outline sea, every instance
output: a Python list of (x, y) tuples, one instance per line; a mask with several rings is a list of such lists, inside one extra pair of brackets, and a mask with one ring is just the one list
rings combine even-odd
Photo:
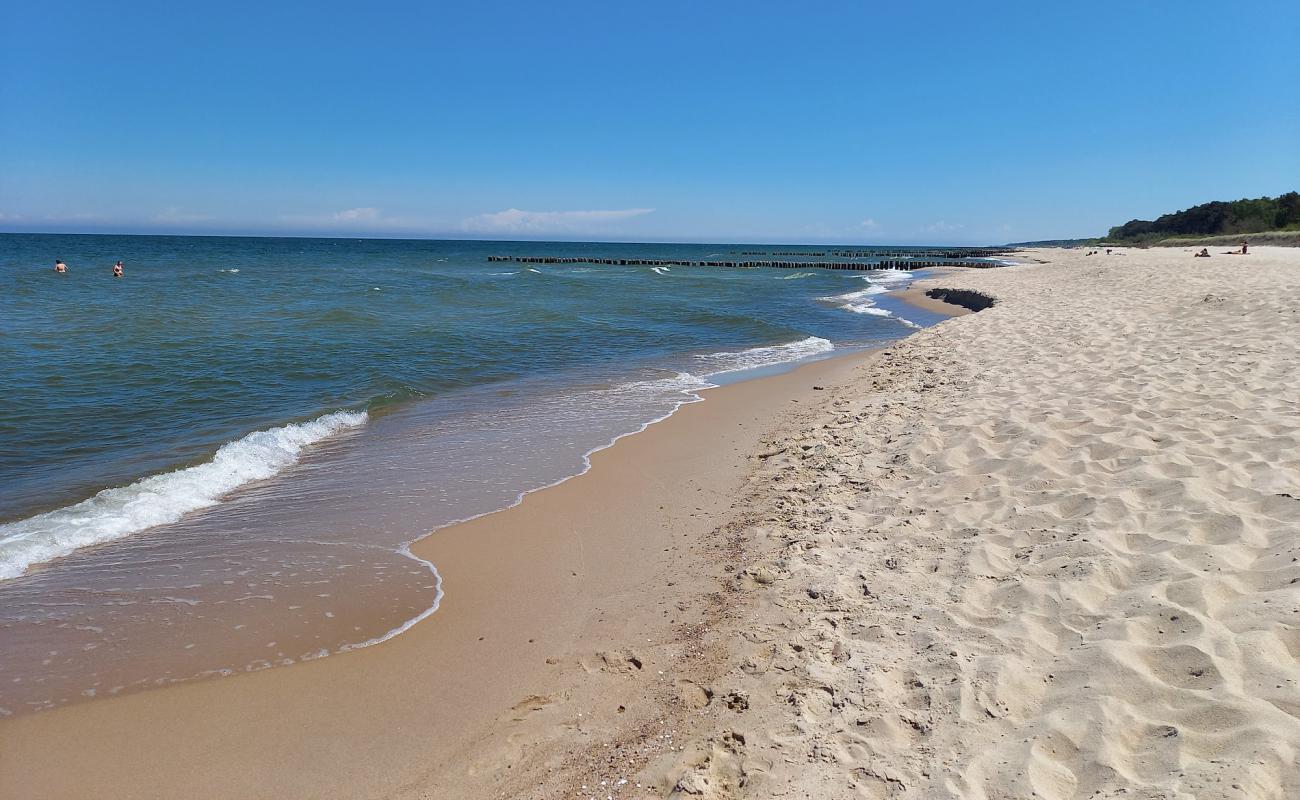
[[(847, 260), (818, 247), (705, 244), (636, 244), (25, 234), (0, 235), (0, 717), (194, 679), (261, 670), (382, 643), (435, 612), (443, 591), (436, 566), (414, 556), (408, 546), (441, 527), (513, 505), (528, 493), (585, 471), (589, 454), (662, 419), (709, 387), (896, 340), (938, 319), (891, 297), (914, 273), (871, 268), (877, 251), (855, 247), (865, 271), (499, 262), (488, 256), (689, 260)], [(110, 273), (122, 259), (125, 277)]]

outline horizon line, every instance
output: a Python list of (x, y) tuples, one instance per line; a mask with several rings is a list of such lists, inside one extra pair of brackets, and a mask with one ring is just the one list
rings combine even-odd
[[(285, 233), (198, 233), (90, 232), (86, 231), (14, 230), (0, 229), (0, 235), (91, 236), (118, 237), (223, 238), (352, 240), (359, 241), (419, 241), (548, 244), (560, 244), (733, 245), (816, 247), (851, 247), (874, 248), (891, 247), (914, 248), (981, 248), (1010, 246), (1015, 243), (946, 244), (930, 243), (878, 243), (874, 244), (824, 241), (820, 242), (715, 240), (657, 239), (642, 240), (626, 239), (531, 239), (525, 238), (473, 237), (387, 235), (369, 233), (358, 235), (332, 235)], [(1093, 237), (1067, 237), (1055, 239), (1027, 240), (1025, 241), (1069, 241), (1075, 238), (1097, 238)]]

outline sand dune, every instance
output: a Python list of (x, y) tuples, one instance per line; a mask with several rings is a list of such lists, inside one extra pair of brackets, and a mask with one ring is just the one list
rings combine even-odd
[(997, 306), (916, 334), (861, 370), (857, 383), (833, 390), (823, 411), (793, 420), (752, 486), (752, 558), (736, 581), (757, 597), (714, 694), (748, 697), (746, 710), (714, 709), (684, 757), (660, 761), (661, 790), (680, 797), (1173, 798), (1300, 797), (1300, 341), (1300, 250), (1262, 249), (1249, 256), (1196, 260), (1179, 250), (1128, 251), (1110, 257), (1060, 251), (1030, 252), (1040, 265), (944, 276), (939, 284), (993, 295)]

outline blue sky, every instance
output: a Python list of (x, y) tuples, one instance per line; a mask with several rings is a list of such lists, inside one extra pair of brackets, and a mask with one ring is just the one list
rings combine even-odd
[(982, 243), (1101, 234), (1111, 225), (1212, 200), (1300, 190), (1300, 2), (973, 3), (969, 2), (342, 3), (0, 2), (0, 230), (419, 236), (490, 238), (893, 243)]

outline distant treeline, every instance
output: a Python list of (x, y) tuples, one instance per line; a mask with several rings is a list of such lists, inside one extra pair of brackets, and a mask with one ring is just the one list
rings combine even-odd
[(1094, 245), (1102, 240), (1093, 237), (1091, 238), (1056, 239), (1016, 242), (1009, 243), (1005, 246), (1012, 248), (1068, 248)]
[(1300, 230), (1300, 193), (1292, 191), (1275, 198), (1268, 197), (1204, 203), (1185, 210), (1163, 215), (1154, 221), (1134, 220), (1110, 229), (1106, 242), (1150, 242), (1173, 237), (1201, 237), (1244, 234), (1284, 230)]

